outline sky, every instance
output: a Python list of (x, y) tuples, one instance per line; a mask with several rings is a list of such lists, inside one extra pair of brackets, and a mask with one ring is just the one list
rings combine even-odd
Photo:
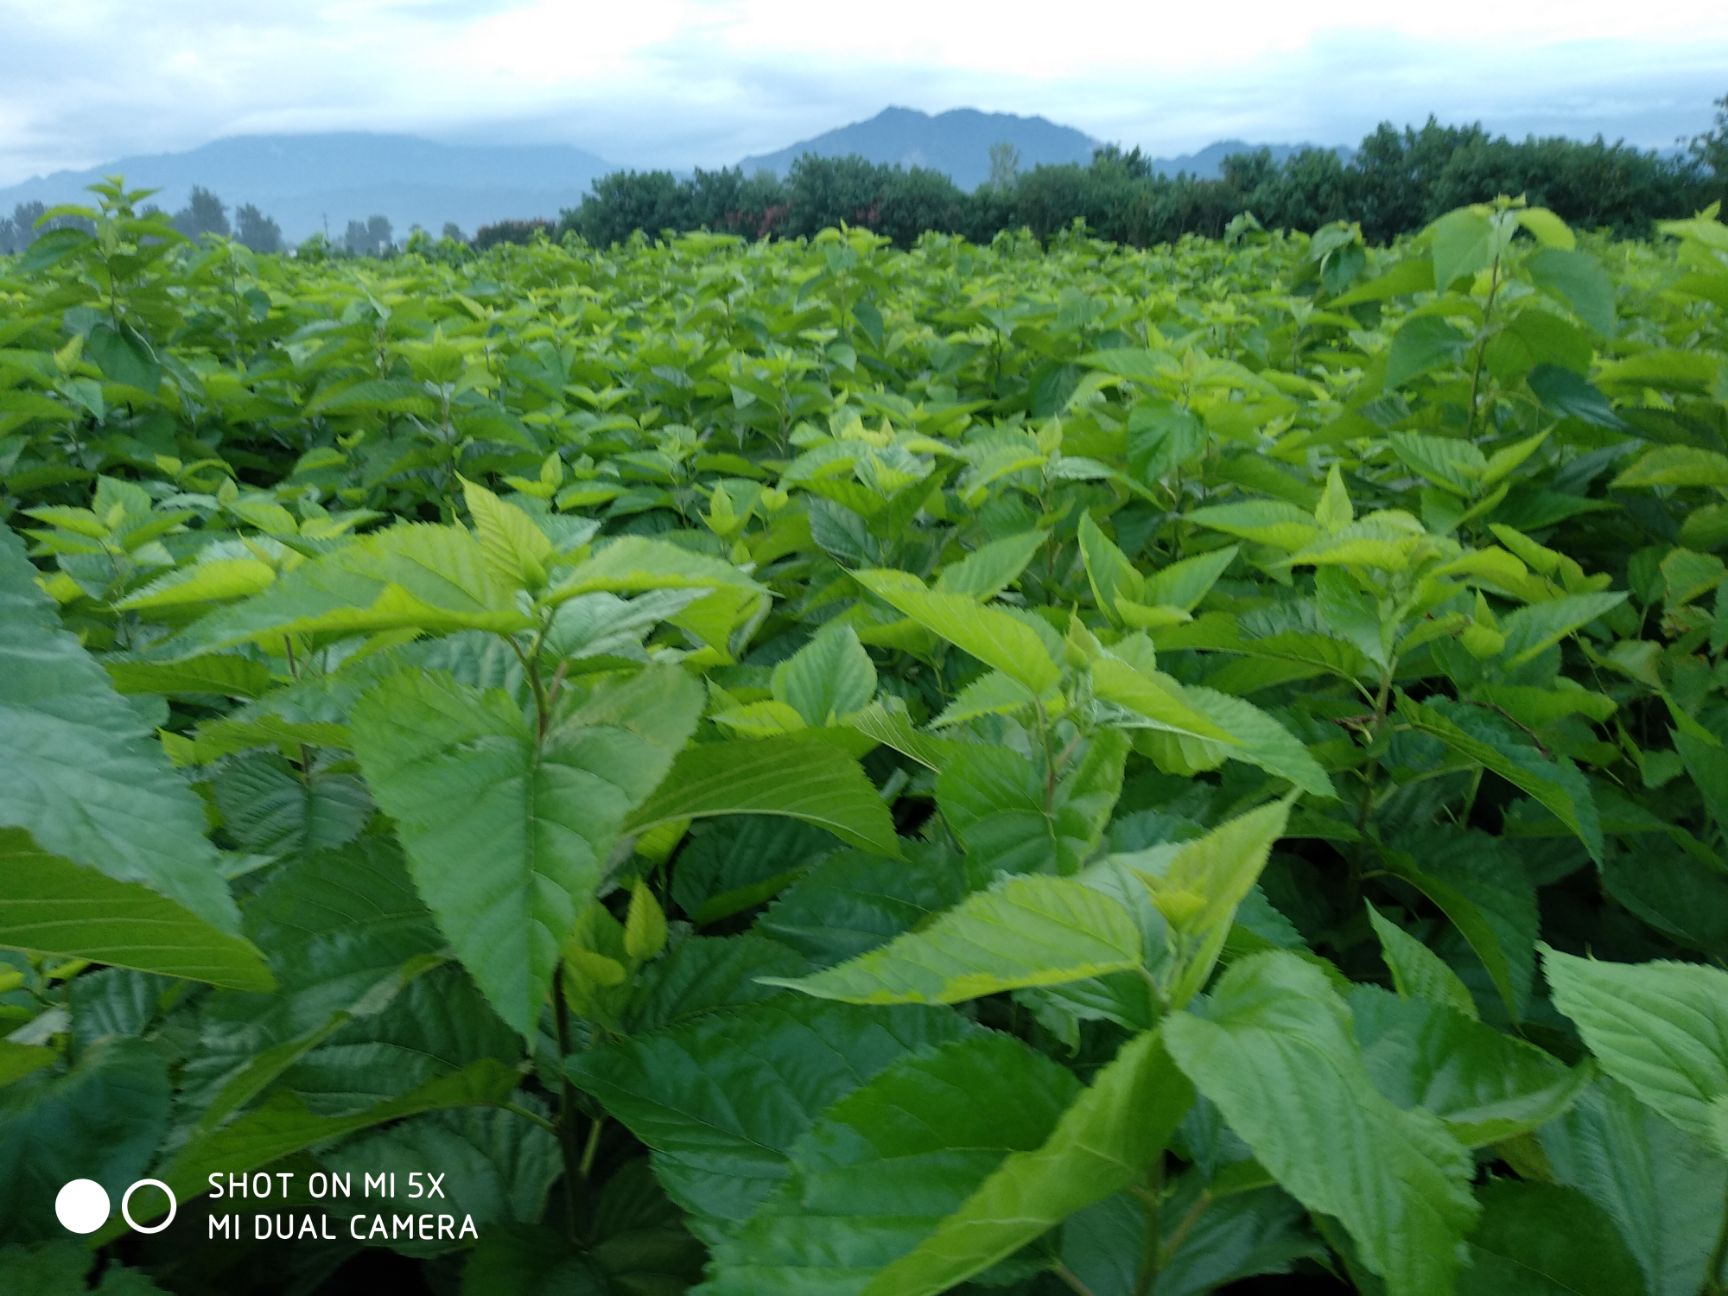
[(934, 112), (961, 106), (1042, 116), (1165, 157), (1223, 138), (1352, 145), (1379, 122), (1476, 121), (1505, 134), (1603, 135), (1661, 149), (1710, 125), (1713, 100), (1728, 94), (1728, 2), (1669, 0), (1654, 5), (1584, 0), (1249, 0), (1018, 5), (950, 0), (737, 0), (624, 0), (261, 0), (0, 0), (0, 187), (52, 170), (96, 165), (125, 155), (182, 150), (225, 135), (343, 129), (397, 130), (452, 142), (571, 143), (626, 167), (722, 166), (872, 115), (890, 103)]

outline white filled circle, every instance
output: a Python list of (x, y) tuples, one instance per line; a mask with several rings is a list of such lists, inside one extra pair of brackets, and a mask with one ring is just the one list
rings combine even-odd
[[(160, 1180), (147, 1178), (135, 1182), (126, 1190), (121, 1203), (121, 1214), (127, 1225), (136, 1232), (143, 1234), (153, 1234), (161, 1232), (171, 1225), (177, 1212), (177, 1199), (169, 1186)], [(153, 1186), (159, 1189), (167, 1196), (169, 1207), (166, 1217), (152, 1226), (145, 1226), (136, 1222), (129, 1213), (129, 1203), (134, 1193), (141, 1187)]]
[(88, 1178), (79, 1178), (68, 1182), (59, 1190), (55, 1202), (55, 1212), (61, 1224), (69, 1231), (79, 1234), (90, 1234), (107, 1222), (111, 1211), (110, 1199), (102, 1185)]

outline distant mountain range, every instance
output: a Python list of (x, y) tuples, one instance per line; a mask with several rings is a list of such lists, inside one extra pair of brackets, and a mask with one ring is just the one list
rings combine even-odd
[[(1303, 149), (1318, 146), (1281, 144), (1259, 145), (1237, 140), (1214, 142), (1195, 153), (1152, 160), (1153, 169), (1160, 175), (1171, 176), (1183, 173), (1200, 178), (1216, 179), (1222, 175), (1222, 165), (1225, 159), (1234, 155), (1253, 152), (1265, 147), (1270, 153), (1274, 162), (1280, 164), (1293, 154)], [(1355, 155), (1355, 150), (1347, 146), (1334, 146), (1330, 150), (1347, 164)]]
[(832, 130), (772, 153), (746, 158), (740, 165), (747, 174), (765, 170), (784, 176), (799, 156), (841, 157), (855, 155), (880, 164), (927, 168), (947, 174), (960, 187), (971, 190), (989, 178), (991, 146), (1004, 142), (1016, 148), (1021, 171), (1037, 166), (1087, 162), (1099, 143), (1081, 131), (1040, 118), (959, 108), (933, 115), (901, 107), (889, 107), (875, 117)]
[[(339, 240), (349, 220), (386, 215), (400, 240), (417, 223), (435, 234), (452, 221), (470, 235), (481, 225), (506, 218), (551, 217), (579, 204), (595, 179), (620, 168), (589, 152), (566, 146), (447, 145), (405, 135), (347, 132), (229, 137), (184, 152), (128, 157), (84, 170), (58, 172), (0, 190), (0, 215), (9, 215), (18, 202), (60, 203), (86, 200), (85, 185), (121, 173), (129, 185), (161, 190), (150, 200), (171, 213), (184, 206), (194, 184), (212, 190), (230, 208), (253, 203), (276, 220), (291, 243), (326, 229)], [(1100, 143), (1080, 131), (1039, 117), (959, 109), (933, 114), (892, 106), (873, 117), (739, 163), (747, 173), (768, 170), (784, 176), (799, 155), (861, 156), (878, 163), (926, 167), (943, 172), (966, 190), (988, 179), (992, 145), (1011, 144), (1023, 172), (1040, 165), (1087, 162)], [(1192, 154), (1152, 161), (1159, 173), (1216, 177), (1224, 157), (1261, 146), (1225, 140)], [(1273, 145), (1273, 156), (1280, 160), (1301, 146)]]
[[(1040, 165), (1086, 164), (1101, 142), (1077, 130), (1040, 117), (957, 109), (933, 115), (901, 107), (889, 107), (873, 118), (832, 130), (769, 154), (745, 158), (740, 165), (748, 174), (766, 169), (784, 177), (798, 156), (841, 157), (855, 155), (880, 164), (924, 167), (943, 172), (964, 189), (974, 189), (990, 177), (990, 147), (1003, 141), (1015, 147), (1021, 172)], [(1151, 160), (1157, 174), (1172, 176), (1183, 172), (1202, 178), (1218, 178), (1224, 158), (1263, 147), (1238, 140), (1216, 142), (1195, 153)], [(1267, 145), (1278, 163), (1306, 145)], [(1340, 157), (1348, 158), (1354, 151), (1339, 147)]]
[(436, 234), (446, 222), (455, 222), (471, 235), (478, 225), (508, 217), (557, 216), (561, 209), (578, 205), (595, 178), (618, 168), (592, 153), (566, 146), (451, 146), (409, 136), (354, 132), (343, 133), (230, 137), (183, 152), (130, 157), (80, 171), (60, 171), (0, 190), (0, 214), (9, 214), (19, 201), (53, 203), (88, 200), (83, 187), (104, 177), (121, 173), (129, 186), (160, 189), (151, 201), (171, 212), (183, 207), (194, 184), (215, 192), (230, 208), (251, 202), (276, 220), (289, 241), (298, 241), (326, 228), (339, 240), (349, 220), (381, 213), (390, 219), (399, 240), (417, 223)]

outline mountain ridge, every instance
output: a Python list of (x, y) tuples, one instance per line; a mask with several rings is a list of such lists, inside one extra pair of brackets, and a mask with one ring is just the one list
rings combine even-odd
[[(251, 202), (277, 221), (291, 243), (325, 230), (339, 239), (348, 221), (381, 214), (389, 218), (399, 240), (417, 223), (436, 234), (449, 221), (471, 234), (481, 225), (509, 218), (552, 217), (580, 204), (595, 179), (621, 168), (589, 151), (568, 145), (449, 144), (400, 133), (341, 131), (226, 136), (183, 151), (134, 155), (93, 167), (62, 170), (0, 189), (0, 217), (22, 202), (62, 203), (88, 201), (85, 185), (121, 173), (130, 187), (157, 189), (151, 201), (171, 212), (183, 207), (194, 184), (211, 190), (231, 209)], [(934, 114), (892, 105), (870, 118), (835, 128), (770, 153), (748, 156), (737, 165), (747, 173), (767, 169), (783, 176), (798, 155), (861, 156), (877, 163), (931, 167), (971, 190), (989, 178), (991, 146), (1013, 144), (1022, 174), (1039, 165), (1086, 164), (1101, 142), (1072, 127), (1038, 116), (955, 108)], [(1191, 154), (1149, 159), (1154, 172), (1216, 178), (1224, 156), (1268, 146), (1277, 162), (1303, 145), (1258, 145), (1223, 139)], [(1351, 149), (1334, 149), (1348, 160)]]
[(452, 145), (400, 133), (347, 132), (226, 136), (185, 151), (131, 156), (93, 167), (55, 172), (0, 189), (0, 213), (10, 213), (15, 203), (37, 201), (49, 204), (87, 200), (83, 187), (112, 174), (123, 174), (129, 187), (158, 189), (151, 201), (172, 212), (185, 204), (193, 184), (212, 190), (230, 207), (252, 202), (278, 221), (289, 241), (298, 241), (326, 227), (339, 237), (347, 221), (383, 213), (401, 238), (414, 223), (436, 232), (449, 220), (471, 233), (477, 225), (511, 217), (556, 216), (561, 208), (577, 205), (595, 178), (618, 168), (598, 155), (567, 145)]
[(1015, 146), (1021, 171), (1037, 166), (1087, 162), (1100, 142), (1072, 127), (1061, 125), (1043, 117), (957, 108), (934, 114), (892, 105), (870, 118), (835, 128), (775, 151), (745, 158), (738, 164), (747, 174), (766, 169), (784, 177), (795, 158), (806, 153), (826, 157), (857, 155), (879, 164), (926, 167), (946, 173), (960, 187), (972, 190), (989, 178), (991, 146), (1002, 142)]

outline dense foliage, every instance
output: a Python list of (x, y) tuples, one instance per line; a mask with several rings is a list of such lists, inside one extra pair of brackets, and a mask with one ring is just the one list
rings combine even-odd
[[(117, 188), (0, 274), (0, 1240), (0, 1290), (207, 1293), (326, 1290), (824, 1296), (972, 1291), (1180, 1296), (1267, 1274), (1270, 1289), (1685, 1296), (1721, 1291), (1728, 1238), (1728, 337), (1728, 230), (1709, 213), (1643, 243), (1579, 240), (1550, 210), (1508, 202), (1457, 210), (1387, 251), (1348, 226), (1133, 251), (1082, 238), (924, 239), (908, 254), (861, 230), (769, 245), (704, 234), (617, 252), (502, 245), (478, 260), (286, 261), (216, 240), (194, 248)], [(58, 1185), (85, 1176), (118, 1195), (145, 1174), (172, 1186), (180, 1212), (163, 1234), (63, 1232), (52, 1211)], [(310, 1199), (315, 1174), (390, 1171), (405, 1185), (387, 1202)], [(476, 1236), (374, 1235), (356, 1224), (432, 1210), (472, 1220)], [(292, 1173), (286, 1200), (206, 1196), (211, 1174)], [(329, 1240), (255, 1241), (255, 1219), (321, 1218)], [(442, 1175), (445, 1200), (411, 1200), (417, 1173)], [(205, 1240), (234, 1211), (239, 1237)]]
[(1331, 149), (1303, 148), (1279, 163), (1264, 149), (1228, 157), (1219, 178), (1159, 175), (1139, 149), (1100, 148), (1089, 165), (1039, 166), (1021, 174), (1009, 164), (973, 193), (963, 192), (938, 171), (874, 164), (862, 158), (802, 156), (783, 182), (768, 172), (748, 177), (738, 170), (701, 171), (682, 181), (668, 172), (620, 172), (603, 177), (580, 207), (564, 214), (563, 227), (602, 247), (624, 241), (634, 232), (710, 230), (753, 237), (813, 235), (828, 226), (851, 225), (878, 232), (907, 248), (925, 231), (947, 232), (986, 242), (1000, 231), (1028, 228), (1044, 238), (1079, 221), (1095, 236), (1138, 247), (1168, 242), (1190, 233), (1218, 238), (1243, 211), (1270, 229), (1311, 230), (1329, 222), (1356, 219), (1372, 243), (1415, 232), (1451, 209), (1517, 192), (1580, 227), (1645, 235), (1655, 221), (1687, 214), (1727, 195), (1728, 99), (1714, 131), (1698, 136), (1687, 153), (1667, 156), (1615, 143), (1532, 137), (1518, 143), (1475, 126), (1448, 127), (1431, 119), (1419, 129), (1381, 124), (1346, 161)]

